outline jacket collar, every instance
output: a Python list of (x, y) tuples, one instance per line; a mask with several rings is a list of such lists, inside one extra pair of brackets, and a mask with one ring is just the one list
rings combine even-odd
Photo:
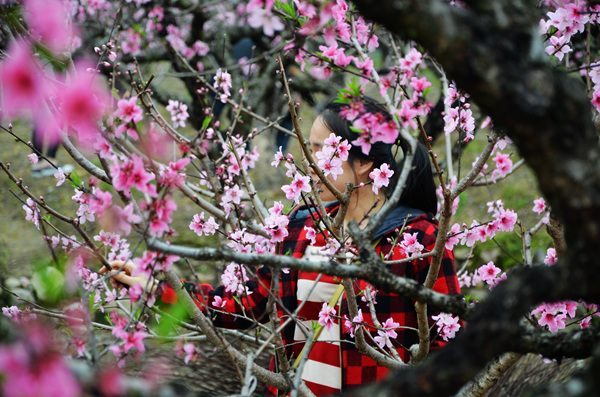
[[(404, 223), (409, 224), (417, 217), (425, 213), (420, 210), (400, 205), (390, 211), (377, 230), (373, 238), (373, 241), (401, 227)], [(297, 222), (301, 222), (303, 224), (312, 212), (317, 213), (306, 206), (302, 206), (292, 213), (289, 218), (291, 226)], [(331, 213), (337, 210), (339, 206), (338, 202), (333, 202), (325, 206), (327, 212)]]
[(377, 230), (373, 238), (375, 240), (393, 231), (397, 228), (403, 227), (405, 220), (407, 224), (411, 223), (413, 219), (425, 213), (420, 210), (400, 205), (390, 211)]

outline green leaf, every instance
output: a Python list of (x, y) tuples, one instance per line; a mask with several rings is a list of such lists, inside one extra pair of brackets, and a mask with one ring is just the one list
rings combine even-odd
[(201, 130), (203, 131), (207, 129), (209, 125), (213, 118), (211, 117), (206, 117), (203, 121), (203, 122)]
[(283, 214), (286, 215), (291, 211), (292, 211), (293, 207), (294, 206), (292, 206), (288, 203), (287, 202), (283, 210)]
[(41, 301), (46, 303), (55, 304), (59, 302), (65, 294), (65, 277), (56, 267), (50, 266), (44, 266), (35, 271), (31, 280), (33, 288), (37, 296)]
[(347, 83), (347, 88), (342, 89), (338, 90), (338, 96), (335, 102), (340, 103), (349, 103), (350, 99), (347, 97), (350, 96), (358, 97), (362, 96), (362, 86), (354, 76), (353, 79)]
[(111, 92), (113, 96), (117, 101), (121, 99), (116, 89), (117, 88), (113, 86), (113, 89), (112, 87)]
[(364, 132), (364, 130), (353, 126), (350, 126), (350, 130), (356, 133), (357, 133), (361, 134), (360, 133)]
[(285, 19), (296, 19), (296, 11), (293, 2), (289, 2), (276, 1), (274, 5), (281, 10), (282, 10), (285, 15), (282, 17)]
[(189, 317), (187, 311), (183, 305), (178, 303), (179, 304), (172, 305), (168, 307), (168, 310), (164, 310), (171, 315), (162, 315), (158, 324), (155, 329), (158, 334), (162, 336), (166, 336), (172, 334), (174, 329), (178, 327), (179, 322), (187, 320)]
[(69, 183), (72, 187), (77, 188), (81, 186), (81, 181), (76, 171), (72, 171), (70, 175), (71, 181), (70, 179)]
[(311, 326), (313, 331), (317, 331), (316, 330), (321, 327), (320, 324), (319, 324), (313, 320), (311, 320)]
[(92, 319), (93, 317), (95, 312), (94, 307), (94, 297), (96, 293), (100, 293), (101, 292), (97, 290), (96, 292), (89, 294), (88, 305), (89, 303), (89, 311), (91, 314)]

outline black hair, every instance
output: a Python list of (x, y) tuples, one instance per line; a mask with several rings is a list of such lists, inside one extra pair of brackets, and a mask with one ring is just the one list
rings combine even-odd
[[(423, 144), (419, 143), (413, 157), (412, 169), (408, 176), (400, 199), (399, 204), (433, 214), (437, 213), (437, 196), (427, 149)], [(361, 160), (373, 161), (373, 168), (378, 168), (386, 162), (394, 172), (388, 187), (384, 191), (387, 198), (391, 195), (397, 183), (406, 156), (402, 156), (400, 162), (396, 161), (394, 153), (395, 145), (382, 142), (371, 143), (371, 148), (368, 155), (363, 154), (361, 146), (353, 145), (349, 152), (348, 160), (352, 167), (354, 160)], [(350, 110), (350, 104), (330, 99), (318, 108), (318, 113), (327, 128), (336, 135), (351, 142), (359, 138), (359, 134), (351, 129), (352, 123), (341, 115), (341, 112)], [(392, 117), (385, 106), (371, 98), (364, 96), (360, 99), (365, 112), (381, 115), (387, 121), (391, 121)], [(395, 144), (405, 155), (409, 145), (399, 137)]]

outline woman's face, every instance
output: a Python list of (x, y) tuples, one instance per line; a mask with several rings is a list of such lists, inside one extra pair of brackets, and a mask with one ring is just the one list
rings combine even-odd
[[(325, 139), (327, 139), (332, 132), (325, 126), (322, 117), (318, 116), (314, 122), (311, 129), (309, 141), (313, 157), (317, 163), (316, 153), (322, 150)], [(346, 183), (351, 182), (357, 184), (358, 182), (349, 161), (344, 161), (342, 164), (343, 174), (337, 175), (337, 179), (334, 179), (330, 173), (327, 177), (337, 189), (343, 193), (346, 188)], [(321, 199), (324, 201), (332, 201), (336, 200), (335, 196), (320, 182), (316, 174), (312, 173), (311, 178), (317, 182), (317, 188), (323, 190), (320, 194)]]

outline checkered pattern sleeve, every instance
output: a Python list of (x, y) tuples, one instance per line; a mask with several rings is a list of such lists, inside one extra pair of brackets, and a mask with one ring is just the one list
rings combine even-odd
[[(408, 349), (418, 342), (417, 321), (413, 300), (403, 298), (396, 294), (378, 291), (375, 297), (376, 303), (377, 319), (382, 324), (390, 317), (402, 327), (396, 330), (397, 336), (392, 342), (404, 362), (408, 362), (410, 358)], [(342, 343), (342, 349), (344, 390), (349, 390), (355, 387), (380, 380), (388, 374), (389, 370), (367, 357), (360, 354), (353, 343)], [(424, 251), (433, 249), (436, 241), (438, 228), (435, 220), (429, 215), (424, 214), (410, 221), (403, 233), (417, 234), (417, 241), (424, 246)], [(452, 251), (445, 250), (437, 280), (433, 288), (435, 291), (446, 294), (460, 292)], [(431, 263), (431, 258), (424, 258), (418, 260), (390, 265), (389, 268), (394, 274), (424, 283)], [(393, 248), (390, 259), (399, 260), (405, 257), (398, 246), (393, 247), (387, 238), (395, 235), (391, 233), (384, 237), (376, 247), (377, 253), (387, 256)], [(370, 310), (368, 304), (358, 297), (357, 302), (367, 323), (374, 321), (369, 314)], [(431, 350), (439, 348), (445, 343), (437, 339), (434, 326), (431, 336)], [(363, 291), (367, 284), (363, 281), (357, 281), (357, 292)], [(435, 323), (430, 317), (438, 312), (430, 308), (428, 312), (430, 326)], [(347, 333), (342, 336), (350, 342), (354, 341)], [(347, 313), (347, 306), (343, 305), (342, 314)], [(376, 329), (372, 328), (372, 337), (377, 336)]]
[[(268, 321), (266, 309), (272, 277), (271, 269), (263, 266), (258, 269), (256, 275), (245, 284), (252, 293), (235, 299), (232, 292), (226, 290), (225, 286), (219, 286), (215, 288), (208, 284), (197, 284), (186, 281), (182, 281), (184, 287), (191, 295), (200, 309), (208, 313), (216, 326), (225, 328), (238, 329), (251, 327), (256, 321), (263, 322)], [(291, 217), (288, 233), (280, 249), (280, 254), (301, 258), (308, 243), (304, 236), (306, 232), (303, 228), (306, 221), (305, 217)], [(279, 296), (282, 305), (292, 312), (297, 305), (296, 292), (297, 271), (292, 271), (280, 273)], [(177, 296), (172, 288), (163, 282), (163, 292), (160, 299), (163, 304), (176, 304)], [(284, 336), (293, 340), (293, 323), (284, 330)], [(284, 311), (279, 307), (278, 313), (280, 317), (285, 317)]]
[[(182, 280), (183, 286), (190, 294), (199, 308), (212, 318), (215, 326), (224, 328), (237, 329), (250, 328), (256, 321), (261, 322), (269, 321), (266, 312), (266, 305), (268, 300), (271, 283), (271, 272), (267, 267), (262, 267), (257, 270), (257, 275), (246, 282), (246, 286), (251, 293), (234, 298), (234, 294), (221, 285), (215, 288), (208, 284), (197, 284)], [(172, 288), (165, 283), (162, 288), (161, 303), (168, 305), (173, 305), (177, 303), (177, 296)]]

